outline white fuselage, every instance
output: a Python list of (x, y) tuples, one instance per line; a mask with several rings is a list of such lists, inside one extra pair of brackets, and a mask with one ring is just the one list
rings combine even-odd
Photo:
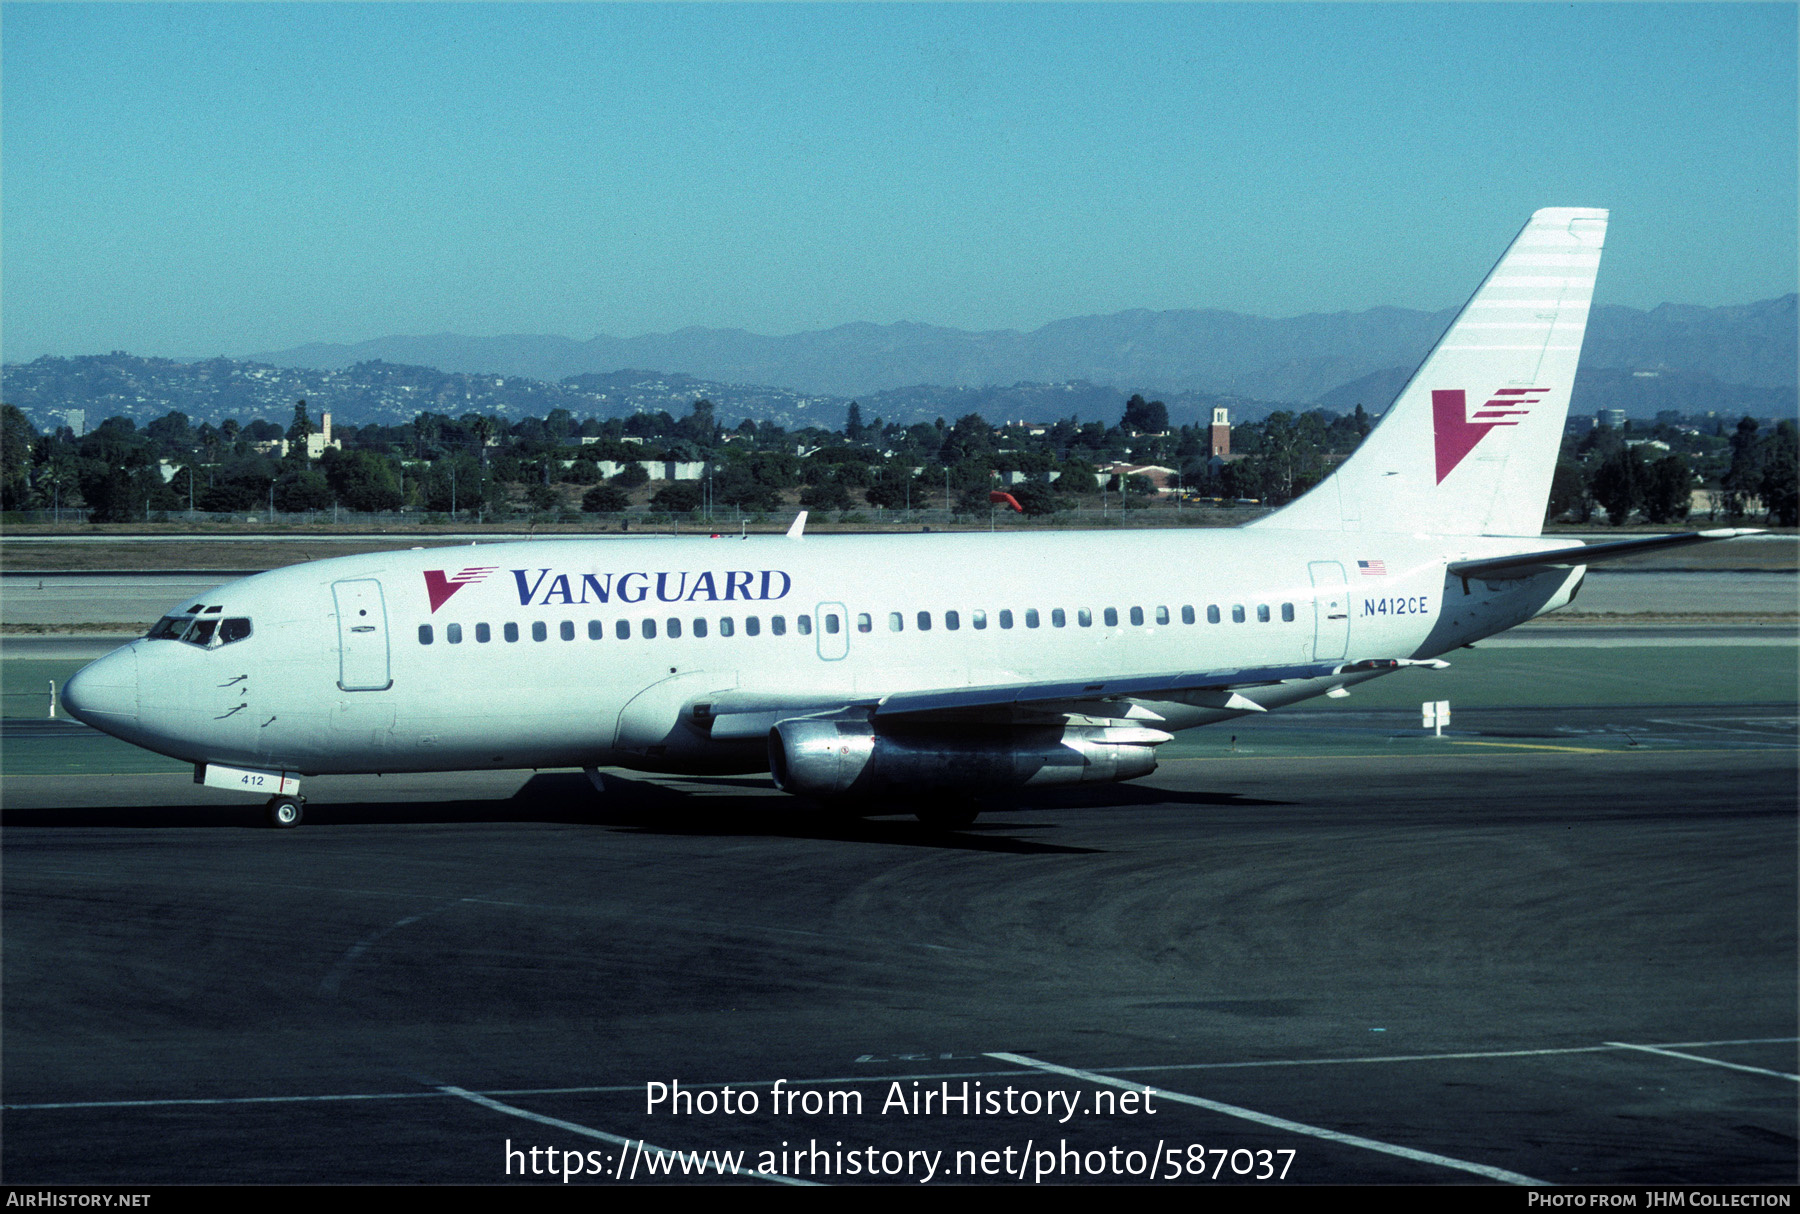
[[(222, 620), (248, 620), (249, 634), (226, 644), (143, 638), (82, 671), (69, 689), (87, 721), (144, 747), (186, 760), (310, 774), (615, 765), (667, 771), (766, 769), (764, 739), (711, 737), (693, 709), (729, 692), (811, 704), (824, 699), (1148, 673), (1435, 656), (1564, 604), (1581, 576), (1579, 568), (1490, 583), (1446, 576), (1446, 561), (1553, 544), (1540, 540), (1239, 530), (660, 539), (572, 539), (400, 551), (322, 561), (244, 578), (179, 605)], [(1105, 712), (1176, 730), (1242, 715), (1214, 694), (1114, 702)], [(1374, 676), (1357, 674), (1274, 683), (1246, 693), (1261, 708), (1280, 706)]]

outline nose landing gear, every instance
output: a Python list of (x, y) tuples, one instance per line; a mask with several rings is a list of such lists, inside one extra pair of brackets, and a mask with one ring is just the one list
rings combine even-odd
[(304, 798), (286, 795), (271, 797), (266, 806), (267, 821), (271, 827), (283, 829), (297, 827), (303, 819)]

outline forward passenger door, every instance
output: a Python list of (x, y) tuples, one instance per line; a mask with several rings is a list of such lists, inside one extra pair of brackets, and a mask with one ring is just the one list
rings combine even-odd
[(392, 685), (387, 621), (380, 583), (372, 578), (334, 582), (332, 588), (336, 606), (340, 647), (340, 688), (346, 691), (384, 690)]

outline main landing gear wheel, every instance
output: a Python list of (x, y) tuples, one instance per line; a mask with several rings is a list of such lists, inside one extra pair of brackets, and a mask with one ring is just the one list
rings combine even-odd
[(303, 816), (303, 802), (300, 798), (289, 796), (278, 796), (270, 799), (266, 808), (269, 826), (276, 828), (295, 828), (301, 823)]

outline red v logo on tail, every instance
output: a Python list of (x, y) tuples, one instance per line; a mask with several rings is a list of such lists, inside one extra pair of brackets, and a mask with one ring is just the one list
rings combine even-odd
[(1465, 390), (1432, 390), (1432, 400), (1437, 483), (1441, 484), (1488, 432), (1495, 427), (1515, 425), (1548, 390), (1540, 388), (1501, 388), (1477, 411), (1473, 420), (1468, 417)]

